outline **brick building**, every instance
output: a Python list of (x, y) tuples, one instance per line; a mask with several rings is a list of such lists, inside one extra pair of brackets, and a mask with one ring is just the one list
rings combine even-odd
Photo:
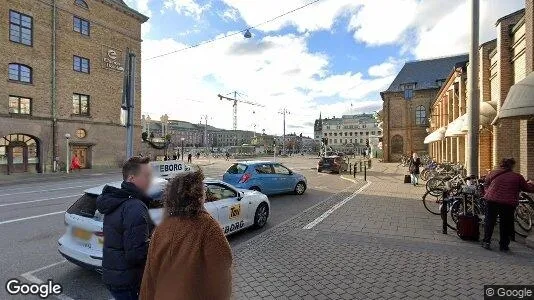
[(427, 133), (429, 110), (451, 70), (456, 64), (467, 60), (467, 54), (433, 59), (407, 62), (386, 91), (381, 92), (381, 97), (383, 101), (383, 112), (382, 119), (383, 137), (382, 144), (384, 161), (398, 161), (402, 155), (408, 155), (413, 152), (423, 153), (429, 151), (423, 142)]
[[(141, 51), (141, 24), (148, 20), (145, 16), (130, 8), (121, 0), (1, 0), (0, 5), (0, 14), (5, 21), (0, 26), (0, 67), (4, 68), (5, 79), (0, 81), (0, 174), (16, 172), (52, 172), (55, 158), (64, 166), (68, 142), (72, 153), (78, 156), (83, 167), (114, 166), (125, 157), (119, 149), (125, 149), (125, 129), (120, 124), (120, 109), (122, 94), (125, 51), (127, 47), (137, 55), (135, 112), (136, 136), (140, 136), (141, 81), (140, 77)], [(139, 147), (140, 138), (134, 146)], [(72, 137), (67, 141), (66, 134)]]
[[(503, 157), (514, 157), (518, 162), (518, 171), (530, 178), (534, 177), (534, 150), (530, 146), (534, 141), (534, 121), (530, 119), (499, 119), (497, 123), (493, 121), (504, 103), (511, 87), (524, 79), (534, 70), (533, 65), (534, 22), (532, 17), (534, 12), (533, 0), (527, 0), (525, 9), (520, 10), (499, 19), (496, 23), (497, 39), (482, 44), (479, 49), (480, 61), (479, 87), (480, 91), (480, 102), (479, 159), (480, 175), (483, 175), (496, 166)], [(448, 82), (440, 92), (435, 101), (434, 106), (436, 113), (432, 120), (430, 128), (431, 133), (427, 139), (430, 144), (431, 154), (438, 161), (466, 162), (468, 150), (465, 141), (465, 135), (469, 128), (466, 122), (466, 68), (454, 70), (449, 77)]]

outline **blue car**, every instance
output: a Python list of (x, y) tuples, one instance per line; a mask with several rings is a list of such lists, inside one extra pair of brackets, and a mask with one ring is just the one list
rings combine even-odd
[(268, 195), (293, 192), (298, 195), (302, 195), (305, 191), (307, 187), (307, 182), (305, 177), (301, 174), (296, 173), (279, 163), (266, 161), (246, 161), (233, 164), (226, 172), (223, 176), (223, 181), (232, 185), (238, 188), (258, 191)]

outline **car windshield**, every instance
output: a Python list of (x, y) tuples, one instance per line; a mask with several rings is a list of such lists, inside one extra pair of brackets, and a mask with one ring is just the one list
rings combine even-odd
[(323, 162), (329, 163), (333, 163), (334, 162), (334, 158), (323, 158)]
[(238, 163), (234, 163), (227, 171), (227, 173), (232, 174), (244, 174), (247, 168), (247, 165)]

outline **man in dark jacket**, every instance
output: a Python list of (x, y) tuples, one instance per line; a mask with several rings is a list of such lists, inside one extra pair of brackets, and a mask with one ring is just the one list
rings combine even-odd
[(151, 183), (152, 175), (148, 157), (131, 157), (123, 166), (123, 181), (120, 189), (106, 185), (97, 200), (97, 209), (104, 214), (103, 231), (104, 235), (103, 256), (103, 280), (113, 296), (117, 300), (123, 300), (138, 299), (139, 292), (148, 250), (150, 234), (154, 226), (149, 216), (148, 205), (151, 199), (146, 195)]

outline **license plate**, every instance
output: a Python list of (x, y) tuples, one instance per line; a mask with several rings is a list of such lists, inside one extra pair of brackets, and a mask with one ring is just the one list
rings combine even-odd
[(92, 235), (92, 233), (88, 231), (82, 229), (76, 228), (74, 228), (72, 232), (72, 235), (77, 238), (86, 241), (91, 239)]

